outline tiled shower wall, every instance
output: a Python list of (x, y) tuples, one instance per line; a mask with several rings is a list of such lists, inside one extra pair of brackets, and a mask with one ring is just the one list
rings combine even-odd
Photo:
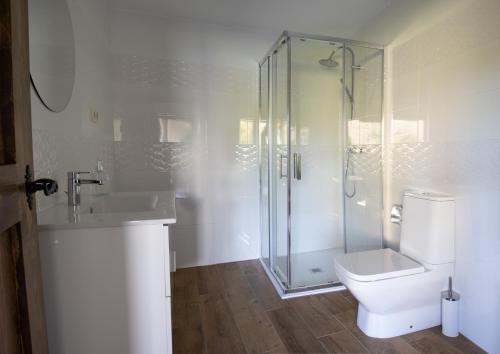
[(205, 24), (189, 21), (117, 11), (112, 16), (112, 105), (114, 125), (115, 179), (116, 190), (133, 191), (162, 190), (176, 190), (178, 221), (171, 229), (171, 245), (177, 254), (177, 267), (184, 267), (255, 258), (259, 256), (258, 212), (257, 124), (258, 112), (258, 58), (270, 47), (277, 34), (256, 33), (248, 29)]
[(500, 338), (497, 331), (500, 326), (500, 278), (497, 271), (500, 266), (500, 146), (500, 2), (493, 0), (449, 2), (447, 9), (434, 14), (434, 19), (418, 16), (416, 30), (402, 38), (398, 38), (388, 48), (388, 109), (385, 170), (386, 168), (386, 221), (385, 238), (388, 246), (398, 249), (400, 228), (388, 223), (388, 211), (392, 203), (401, 203), (403, 190), (409, 188), (423, 188), (456, 195), (456, 270), (455, 285), (462, 297), (460, 308), (460, 331), (489, 352), (500, 353)]

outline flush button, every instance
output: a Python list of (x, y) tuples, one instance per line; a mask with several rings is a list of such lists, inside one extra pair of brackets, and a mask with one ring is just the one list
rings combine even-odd
[(402, 221), (402, 212), (403, 206), (400, 204), (394, 204), (391, 209), (390, 217), (391, 223), (399, 225), (401, 225)]

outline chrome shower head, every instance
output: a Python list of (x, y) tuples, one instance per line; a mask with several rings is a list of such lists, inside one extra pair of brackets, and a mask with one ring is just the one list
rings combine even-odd
[(338, 49), (337, 47), (336, 47), (327, 59), (320, 59), (319, 62), (320, 65), (330, 68), (334, 68), (338, 66), (340, 64), (332, 58), (334, 56)]
[(332, 59), (328, 58), (329, 59), (320, 59), (319, 62), (320, 65), (330, 68), (334, 68), (338, 66), (339, 64), (338, 62)]

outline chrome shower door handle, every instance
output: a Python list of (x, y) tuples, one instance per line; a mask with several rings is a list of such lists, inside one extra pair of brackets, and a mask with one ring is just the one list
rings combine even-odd
[(295, 153), (293, 154), (294, 166), (294, 178), (297, 180), (301, 180), (301, 154), (299, 153)]
[(287, 155), (280, 154), (279, 162), (280, 178), (280, 179), (283, 178), (287, 177), (287, 173), (285, 172), (284, 174), (283, 169), (283, 159), (287, 159), (288, 158)]

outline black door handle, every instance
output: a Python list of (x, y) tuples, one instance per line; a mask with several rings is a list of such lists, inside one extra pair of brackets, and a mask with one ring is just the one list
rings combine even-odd
[(25, 183), (25, 189), (27, 200), (28, 205), (30, 209), (32, 209), (33, 203), (33, 195), (38, 191), (43, 191), (46, 196), (56, 193), (58, 190), (58, 185), (56, 181), (51, 179), (45, 178), (38, 179), (33, 182), (33, 177), (29, 165), (26, 166)]

